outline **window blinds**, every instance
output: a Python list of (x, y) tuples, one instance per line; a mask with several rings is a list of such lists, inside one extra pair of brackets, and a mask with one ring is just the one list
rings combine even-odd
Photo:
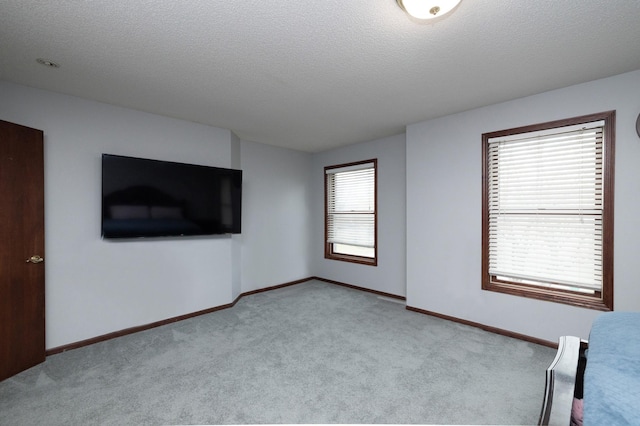
[(602, 287), (603, 148), (603, 121), (592, 123), (489, 139), (488, 155), (489, 231), (489, 274), (503, 280), (543, 285), (558, 285), (590, 291), (600, 291)]
[(363, 163), (358, 165), (326, 170), (327, 178), (327, 242), (373, 248), (375, 243), (375, 169), (373, 163)]

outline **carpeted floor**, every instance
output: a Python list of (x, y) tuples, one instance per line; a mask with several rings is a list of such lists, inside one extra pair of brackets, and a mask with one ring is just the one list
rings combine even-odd
[(232, 308), (48, 357), (46, 362), (0, 383), (0, 425), (175, 424), (337, 423), (434, 424), (535, 424), (538, 420), (544, 387), (544, 372), (556, 353), (553, 349), (497, 335), (474, 328), (404, 310), (404, 305), (372, 294), (317, 281), (310, 282), (244, 297)]

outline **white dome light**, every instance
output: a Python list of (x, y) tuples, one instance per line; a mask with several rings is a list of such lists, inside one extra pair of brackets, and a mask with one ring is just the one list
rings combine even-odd
[(461, 0), (397, 0), (398, 5), (410, 15), (415, 18), (423, 20), (435, 18), (444, 15), (454, 9)]

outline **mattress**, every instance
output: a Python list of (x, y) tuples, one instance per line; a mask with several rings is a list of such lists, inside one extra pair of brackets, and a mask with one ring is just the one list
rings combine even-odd
[(640, 424), (640, 312), (609, 312), (597, 317), (592, 326), (589, 337), (589, 347), (587, 353), (587, 363), (584, 376), (584, 426)]

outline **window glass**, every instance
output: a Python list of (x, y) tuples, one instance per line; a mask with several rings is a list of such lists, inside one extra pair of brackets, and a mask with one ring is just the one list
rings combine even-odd
[(483, 289), (499, 291), (601, 309), (612, 309), (612, 268), (613, 130), (614, 112), (610, 112), (483, 135), (484, 186), (483, 209)]
[(376, 173), (377, 160), (366, 161), (325, 167), (325, 257), (331, 259), (342, 260), (375, 265), (377, 261), (376, 250)]

